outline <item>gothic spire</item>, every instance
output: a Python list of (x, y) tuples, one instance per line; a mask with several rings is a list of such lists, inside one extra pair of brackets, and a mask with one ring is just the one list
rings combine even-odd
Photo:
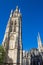
[(41, 40), (39, 31), (38, 34), (38, 40)]
[(37, 39), (38, 43), (38, 48), (40, 52), (40, 48), (42, 47), (42, 44), (39, 32), (38, 31), (38, 35)]

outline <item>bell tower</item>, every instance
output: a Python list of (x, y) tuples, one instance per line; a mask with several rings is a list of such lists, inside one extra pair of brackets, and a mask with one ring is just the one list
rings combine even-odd
[(21, 27), (22, 22), (22, 18), (19, 8), (18, 10), (18, 5), (15, 10), (14, 12), (12, 9), (10, 16), (6, 29), (4, 37), (2, 44), (6, 51), (6, 62), (4, 63), (7, 63), (11, 65), (11, 64), (14, 65), (22, 65), (22, 25)]

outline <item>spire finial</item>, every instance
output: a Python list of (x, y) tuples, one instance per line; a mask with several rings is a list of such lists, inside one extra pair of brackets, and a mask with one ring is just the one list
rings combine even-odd
[(16, 12), (20, 11), (19, 10), (17, 5), (16, 8)]
[(17, 4), (16, 9), (18, 9), (18, 5)]

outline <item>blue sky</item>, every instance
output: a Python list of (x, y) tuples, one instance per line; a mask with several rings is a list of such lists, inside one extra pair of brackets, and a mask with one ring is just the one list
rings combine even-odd
[(6, 27), (6, 25), (7, 25), (10, 14), (11, 9), (15, 10), (16, 6), (18, 5), (21, 11), (22, 15), (22, 37), (23, 49), (28, 50), (30, 50), (32, 48), (37, 48), (38, 44), (37, 46), (37, 36), (39, 31), (41, 38), (43, 43), (43, 0), (0, 0), (0, 44), (1, 44), (3, 39)]

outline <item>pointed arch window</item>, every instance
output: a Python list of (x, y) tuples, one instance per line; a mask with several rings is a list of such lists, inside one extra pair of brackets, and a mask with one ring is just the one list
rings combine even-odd
[(13, 21), (11, 21), (10, 30), (11, 33), (12, 31)]
[(14, 27), (14, 32), (16, 32), (16, 22), (15, 20)]

